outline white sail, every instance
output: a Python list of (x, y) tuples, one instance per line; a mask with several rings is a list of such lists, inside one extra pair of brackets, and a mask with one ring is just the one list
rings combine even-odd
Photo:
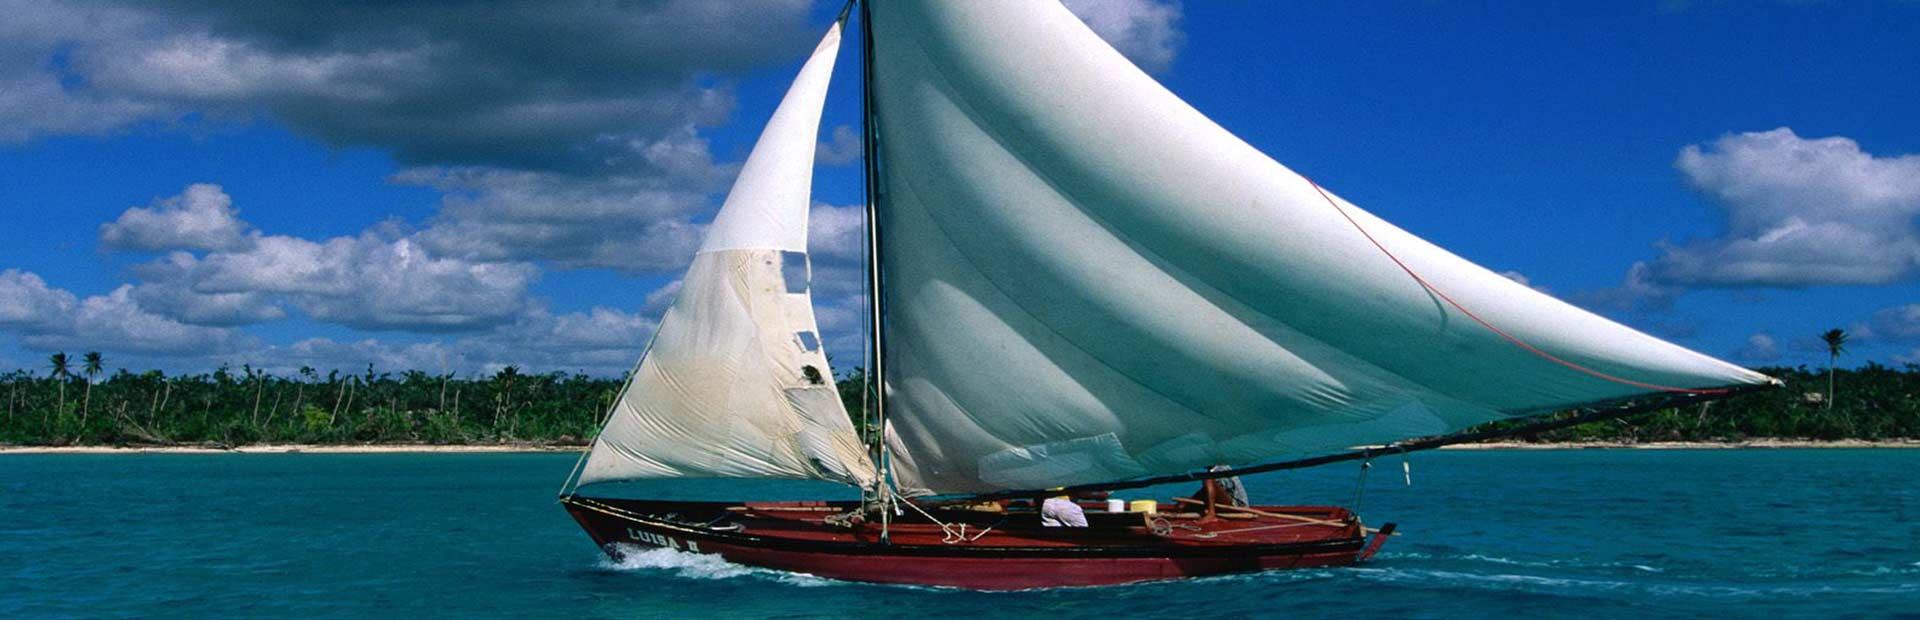
[(1491, 420), (1646, 393), (1649, 389), (1595, 377), (1525, 349), (1465, 316), (1419, 283), (1361, 233), (1363, 229), (1440, 291), (1514, 337), (1572, 364), (1634, 382), (1690, 388), (1762, 383), (1771, 379), (1649, 336), (1509, 281), (1340, 200), (1352, 223), (1307, 181), (1224, 130), (1143, 73), (1054, 2), (1027, 0), (876, 0), (871, 6), (878, 137), (887, 406), (897, 482), (907, 492), (969, 492), (1088, 483), (1265, 460), (1449, 432)]
[(667, 477), (736, 477), (822, 479), (868, 485), (875, 473), (840, 400), (820, 342), (810, 296), (806, 238), (813, 161), (822, 108), (841, 39), (842, 23), (833, 25), (800, 72), (755, 145), (684, 278), (679, 295), (662, 320), (659, 331), (586, 460), (579, 483)]

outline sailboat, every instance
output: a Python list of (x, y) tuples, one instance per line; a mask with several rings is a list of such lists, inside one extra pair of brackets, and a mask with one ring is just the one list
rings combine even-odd
[[(1094, 585), (1368, 561), (1395, 527), (1369, 528), (1349, 506), (1236, 505), (1212, 479), (1372, 458), (1696, 403), (1776, 384), (1777, 380), (1649, 336), (1509, 280), (1377, 218), (1239, 140), (1133, 65), (1058, 3), (1046, 0), (859, 0), (867, 190), (867, 427), (857, 430), (835, 385), (814, 314), (806, 236), (813, 158), (827, 87), (854, 3), (831, 25), (764, 128), (683, 279), (681, 288), (591, 446), (560, 491), (563, 507), (609, 555), (654, 547), (717, 555), (733, 562), (853, 581), (999, 589)], [(859, 501), (703, 502), (627, 499), (589, 492), (605, 483), (664, 478), (769, 478), (836, 481), (862, 490)], [(1103, 502), (1094, 493), (1207, 480), (1192, 498)], [(1067, 496), (1086, 525), (1050, 526), (1048, 499)], [(1469, 430), (1497, 420), (1520, 420), (1495, 431)]]

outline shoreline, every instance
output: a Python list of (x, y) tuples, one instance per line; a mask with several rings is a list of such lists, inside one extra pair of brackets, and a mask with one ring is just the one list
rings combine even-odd
[(1855, 439), (1831, 440), (1787, 439), (1769, 438), (1734, 441), (1683, 441), (1637, 442), (1593, 441), (1569, 442), (1492, 442), (1457, 444), (1442, 447), (1441, 450), (1531, 450), (1606, 449), (1680, 450), (1759, 449), (1907, 449), (1920, 448), (1920, 440), (1910, 439), (1865, 440)]
[[(579, 453), (586, 446), (538, 444), (252, 444), (232, 447), (186, 446), (32, 446), (0, 445), (0, 454), (379, 454), (404, 453)], [(1724, 442), (1645, 442), (1635, 443), (1598, 441), (1584, 442), (1490, 442), (1449, 445), (1438, 449), (1467, 451), (1522, 450), (1694, 450), (1757, 449), (1920, 449), (1920, 439), (1851, 440), (1756, 439)]]
[(0, 445), (0, 455), (11, 454), (304, 454), (468, 453), (579, 453), (586, 446), (533, 444), (250, 444), (229, 447), (195, 446), (32, 446)]

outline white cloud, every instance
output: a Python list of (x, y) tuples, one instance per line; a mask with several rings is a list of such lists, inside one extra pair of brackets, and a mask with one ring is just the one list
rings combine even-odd
[(597, 307), (585, 312), (554, 315), (541, 311), (530, 313), (514, 323), (479, 334), (422, 342), (398, 343), (372, 339), (347, 341), (313, 338), (234, 355), (208, 359), (208, 363), (247, 363), (274, 373), (289, 374), (303, 366), (356, 371), (371, 364), (379, 371), (415, 370), (466, 375), (489, 373), (506, 366), (516, 366), (531, 372), (581, 371), (604, 376), (618, 375), (630, 369), (656, 326), (651, 319), (613, 309)]
[(403, 1), (332, 6), (322, 12), (271, 3), (162, 3), (107, 0), (77, 4), (0, 0), (0, 117), (0, 141), (22, 141), (46, 135), (104, 132), (147, 120), (246, 118), (264, 113), (330, 145), (383, 147), (406, 165), (477, 164), (542, 169), (595, 169), (632, 154), (631, 143), (648, 144), (688, 126), (722, 122), (734, 103), (731, 95), (713, 81), (786, 61), (807, 50), (815, 36), (805, 0), (668, 1), (636, 3), (554, 0), (507, 0), (478, 4)]
[(1619, 287), (1576, 293), (1573, 297), (1577, 303), (1606, 310), (1652, 310), (1657, 311), (1669, 309), (1677, 298), (1684, 293), (1684, 289), (1654, 282), (1649, 274), (1650, 266), (1645, 261), (1633, 263)]
[(78, 304), (77, 298), (68, 291), (49, 287), (37, 274), (11, 269), (0, 271), (0, 326), (15, 327), (32, 327), (44, 325), (58, 317), (70, 314)]
[[(817, 37), (806, 0), (669, 1), (614, 5), (590, 1), (506, 1), (475, 5), (405, 2), (344, 6), (321, 12), (259, 3), (186, 3), (164, 6), (111, 0), (77, 5), (0, 0), (0, 117), (0, 141), (21, 141), (49, 135), (106, 132), (148, 121), (196, 126), (266, 117), (331, 146), (380, 148), (407, 168), (395, 181), (433, 187), (447, 194), (439, 212), (412, 241), (435, 257), (482, 263), (545, 261), (558, 268), (611, 268), (630, 273), (665, 273), (682, 267), (699, 239), (700, 224), (737, 166), (715, 162), (701, 129), (725, 122), (735, 104), (730, 78), (797, 58)], [(101, 229), (103, 245), (116, 249), (238, 252), (253, 239), (218, 188), (191, 188), (180, 197), (131, 211)], [(198, 322), (233, 323), (269, 316), (235, 297), (212, 302), (146, 288), (142, 300), (177, 308)]]
[(1770, 362), (1779, 360), (1781, 355), (1778, 343), (1772, 335), (1764, 333), (1756, 333), (1749, 336), (1744, 346), (1732, 352), (1732, 357), (1741, 360), (1751, 362)]
[(1868, 324), (1868, 330), (1855, 330), (1865, 331), (1873, 337), (1893, 341), (1913, 341), (1920, 340), (1920, 304), (1909, 304), (1883, 309), (1875, 312), (1871, 317)]
[(288, 375), (302, 366), (357, 371), (370, 364), (381, 370), (421, 370), (467, 374), (492, 371), (511, 364), (531, 371), (580, 370), (599, 375), (618, 375), (631, 367), (657, 324), (651, 317), (598, 306), (586, 311), (556, 314), (537, 308), (521, 312), (509, 323), (459, 336), (415, 342), (396, 342), (371, 338), (352, 340), (309, 338), (285, 345), (268, 345), (236, 329), (191, 325), (148, 311), (135, 300), (135, 286), (123, 285), (110, 293), (81, 299), (67, 291), (51, 287), (35, 274), (11, 269), (0, 272), (0, 328), (13, 332), (21, 344), (36, 351), (104, 351), (117, 364), (153, 364), (179, 369), (204, 369), (226, 364), (244, 364)]
[(170, 355), (194, 355), (230, 352), (252, 344), (251, 339), (233, 330), (186, 324), (145, 310), (133, 299), (133, 286), (123, 285), (109, 294), (81, 299), (66, 290), (50, 287), (36, 274), (10, 269), (0, 273), (0, 326), (16, 331), (24, 345), (43, 350), (71, 349)]
[(817, 262), (823, 259), (856, 261), (862, 257), (865, 249), (865, 207), (861, 205), (835, 206), (822, 203), (815, 203), (809, 213), (808, 249)]
[(139, 18), (131, 12), (102, 7), (68, 5), (56, 8), (30, 0), (0, 0), (0, 47), (0, 119), (0, 144), (21, 142), (47, 135), (77, 134), (88, 135), (104, 133), (143, 119), (167, 117), (173, 112), (164, 104), (95, 89), (76, 76), (69, 56), (58, 51), (96, 43), (127, 35)]
[(288, 316), (284, 309), (277, 305), (271, 296), (256, 292), (218, 293), (198, 293), (185, 286), (186, 280), (172, 280), (159, 283), (142, 283), (134, 286), (131, 294), (141, 307), (188, 324), (212, 326), (237, 326), (279, 320)]
[(58, 327), (37, 333), (29, 333), (22, 339), (27, 345), (42, 349), (92, 349), (174, 355), (185, 353), (212, 354), (234, 351), (253, 345), (252, 339), (234, 330), (190, 325), (146, 311), (132, 297), (131, 286), (123, 285), (107, 295), (88, 297), (82, 301), (77, 313)]
[[(392, 238), (371, 230), (356, 237), (339, 237), (317, 242), (288, 236), (261, 236), (251, 248), (240, 252), (217, 252), (198, 259), (175, 255), (145, 266), (140, 273), (164, 285), (202, 295), (273, 295), (316, 319), (362, 329), (433, 331), (471, 330), (510, 322), (529, 308), (527, 289), (539, 276), (538, 269), (526, 263), (478, 263), (433, 256), (407, 238)], [(234, 311), (242, 316), (267, 316), (271, 314), (244, 308)], [(178, 312), (192, 304), (169, 300)], [(259, 298), (229, 297), (236, 305)]]
[(293, 376), (301, 367), (313, 367), (323, 375), (334, 369), (356, 374), (371, 365), (378, 372), (418, 370), (439, 374), (465, 371), (458, 356), (444, 343), (436, 341), (413, 343), (391, 343), (371, 338), (344, 342), (323, 338), (309, 338), (287, 345), (269, 346), (235, 355), (203, 360), (207, 365), (230, 364), (246, 364), (270, 373)]
[(1551, 294), (1551, 290), (1542, 285), (1536, 285), (1532, 283), (1529, 277), (1517, 271), (1510, 270), (1501, 272), (1498, 274), (1508, 279), (1543, 293)]
[(1920, 234), (1914, 221), (1920, 214), (1920, 156), (1874, 157), (1848, 137), (1802, 138), (1787, 128), (1725, 136), (1708, 146), (1692, 145), (1684, 148), (1675, 164), (1693, 186), (1723, 208), (1728, 228), (1720, 238), (1660, 244), (1662, 255), (1646, 265), (1650, 282), (1662, 285), (1689, 287), (1796, 287), (1827, 284), (1886, 284), (1910, 278), (1920, 269)]
[(1064, 0), (1063, 4), (1123, 54), (1149, 73), (1161, 73), (1169, 69), (1186, 37), (1179, 25), (1183, 10), (1178, 2), (1163, 2), (1156, 0)]
[(664, 312), (677, 298), (679, 293), (683, 287), (684, 281), (680, 279), (676, 279), (645, 295), (642, 309), (648, 316), (655, 316)]
[(433, 187), (446, 193), (439, 213), (417, 237), (423, 246), (441, 255), (479, 261), (546, 260), (564, 268), (610, 268), (633, 274), (670, 273), (684, 267), (697, 247), (705, 227), (691, 222), (694, 216), (712, 207), (710, 190), (719, 188), (719, 180), (706, 172), (697, 174), (706, 178), (670, 183), (654, 178), (620, 176), (590, 180), (570, 175), (486, 168), (412, 169), (395, 176), (398, 182)]
[(218, 185), (200, 183), (189, 186), (178, 195), (156, 201), (152, 207), (127, 209), (116, 221), (100, 226), (100, 237), (104, 246), (117, 249), (148, 250), (192, 249), (197, 250), (235, 250), (245, 248), (251, 241), (248, 235), (250, 226), (239, 218), (230, 198)]
[(316, 240), (255, 232), (237, 219), (230, 199), (214, 184), (196, 184), (153, 208), (132, 208), (101, 229), (110, 247), (151, 249), (188, 248), (207, 250), (202, 256), (179, 250), (133, 268), (140, 282), (126, 294), (146, 309), (185, 323), (210, 326), (229, 326), (270, 321), (288, 316), (282, 306), (295, 307), (314, 319), (362, 329), (433, 331), (475, 330), (514, 321), (531, 307), (527, 289), (540, 276), (537, 267), (525, 262), (472, 261), (442, 256), (422, 247), (399, 224), (382, 223), (356, 236)]
[(839, 166), (859, 162), (864, 158), (864, 142), (858, 129), (848, 125), (838, 125), (831, 130), (829, 139), (820, 141), (816, 148), (816, 163), (820, 165)]

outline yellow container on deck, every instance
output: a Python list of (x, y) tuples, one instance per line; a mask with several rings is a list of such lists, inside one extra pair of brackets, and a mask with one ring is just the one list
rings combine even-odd
[(1158, 500), (1133, 500), (1129, 506), (1129, 512), (1153, 514), (1157, 513)]

